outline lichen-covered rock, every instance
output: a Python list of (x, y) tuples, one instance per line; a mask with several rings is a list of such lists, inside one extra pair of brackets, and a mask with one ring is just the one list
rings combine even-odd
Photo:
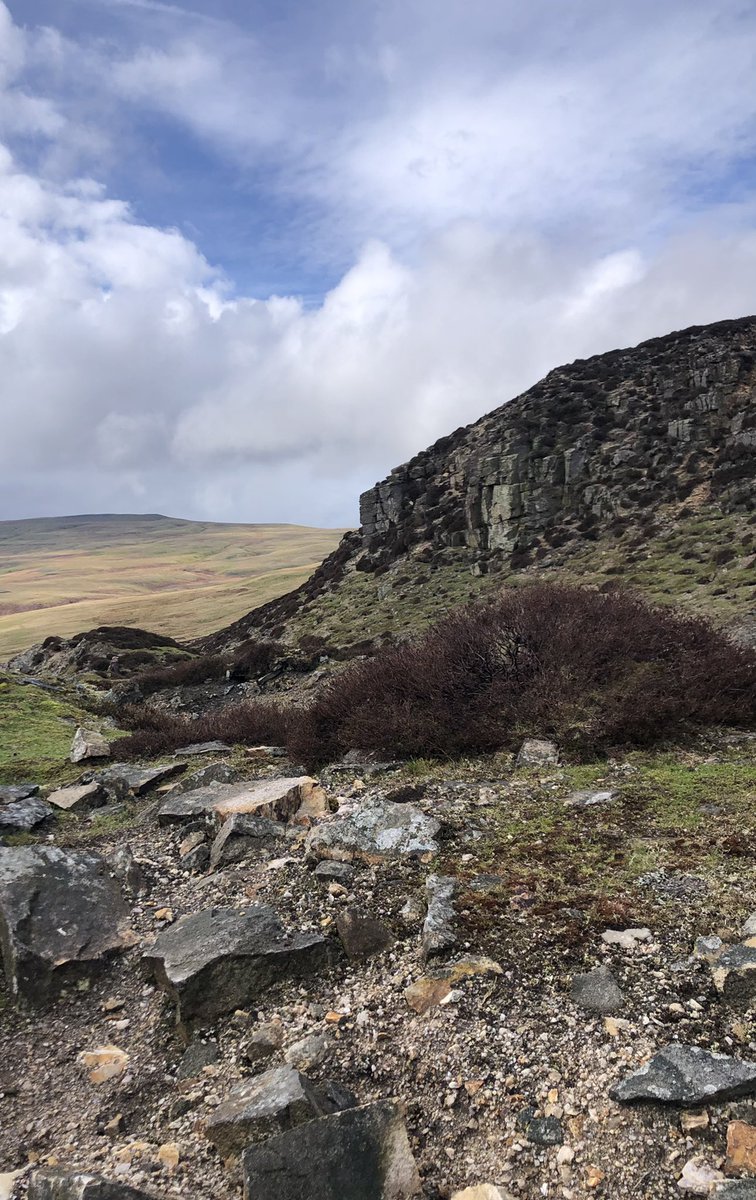
[(400, 1106), (395, 1101), (381, 1101), (314, 1120), (247, 1149), (243, 1156), (244, 1200), (407, 1200), (420, 1192), (420, 1181), (415, 1161), (411, 1151)]
[(0, 833), (12, 833), (29, 832), (51, 820), (55, 815), (55, 810), (46, 802), (36, 797), (29, 797), (11, 802), (0, 806)]
[(131, 944), (125, 928), (127, 910), (117, 883), (108, 870), (105, 860), (95, 853), (80, 851), (67, 851), (51, 846), (0, 848), (0, 933), (5, 971), (12, 995), (29, 1002), (41, 1002), (49, 997), (55, 985), (90, 969), (106, 955)]
[(210, 867), (214, 870), (242, 861), (251, 854), (273, 846), (285, 835), (285, 829), (281, 824), (268, 818), (245, 813), (235, 813), (223, 823), (210, 848), (209, 857)]
[(96, 773), (94, 781), (107, 790), (110, 795), (123, 800), (130, 795), (141, 796), (153, 787), (184, 771), (185, 763), (173, 763), (167, 765), (152, 767), (135, 767), (128, 764), (115, 764)]
[(359, 806), (347, 816), (335, 818), (316, 827), (309, 833), (306, 844), (306, 857), (311, 860), (332, 859), (342, 861), (359, 860), (376, 864), (384, 859), (409, 857), (422, 858), (434, 854), (438, 848), (436, 837), (440, 829), (440, 823), (412, 804), (396, 804), (380, 799), (372, 799)]
[(688, 1106), (694, 1106), (708, 1102), (726, 1100), (756, 1093), (756, 1062), (750, 1062), (719, 1054), (714, 1054), (695, 1046), (689, 1046), (673, 1043), (660, 1051), (640, 1070), (614, 1086), (610, 1091), (611, 1098), (622, 1102), (651, 1101)]
[(283, 979), (301, 979), (328, 968), (335, 954), (335, 945), (314, 932), (288, 933), (273, 910), (266, 905), (241, 908), (215, 907), (182, 918), (159, 935), (153, 947), (143, 955), (143, 964), (159, 985), (175, 1001), (179, 1021), (210, 1021), (255, 999), (274, 983)]
[(218, 824), (235, 814), (248, 814), (286, 823), (294, 815), (318, 786), (315, 780), (307, 776), (300, 776), (225, 785), (215, 784), (192, 790), (183, 795), (172, 791), (160, 807), (157, 820), (161, 826), (185, 823), (204, 817)]
[(516, 766), (535, 766), (540, 767), (559, 764), (559, 752), (555, 743), (549, 740), (536, 738), (526, 739), (522, 745), (516, 759)]
[(40, 790), (38, 785), (31, 783), (20, 783), (22, 784), (0, 786), (0, 804), (2, 805), (11, 803), (31, 797), (36, 796)]
[(453, 948), (457, 942), (457, 935), (454, 928), (456, 917), (453, 902), (456, 886), (455, 878), (444, 876), (430, 875), (426, 882), (427, 910), (423, 926), (421, 952), (424, 960), (440, 955)]
[(110, 746), (106, 738), (98, 732), (78, 727), (73, 740), (70, 755), (71, 762), (76, 763), (90, 759), (106, 757), (110, 757), (111, 751)]
[(226, 785), (234, 783), (239, 775), (236, 769), (224, 762), (214, 762), (192, 772), (181, 779), (171, 788), (171, 796), (183, 795), (193, 791), (213, 785)]
[(28, 1193), (28, 1200), (155, 1200), (152, 1195), (119, 1181), (112, 1181), (88, 1172), (71, 1171), (61, 1168), (45, 1168), (34, 1171), (30, 1179)]
[(735, 945), (724, 950), (711, 964), (713, 983), (724, 999), (735, 1005), (749, 1005), (756, 996), (756, 946), (744, 945)]
[(335, 1111), (335, 1104), (326, 1094), (292, 1066), (286, 1065), (274, 1068), (234, 1086), (226, 1100), (215, 1109), (206, 1124), (206, 1134), (224, 1156), (240, 1153), (246, 1146)]

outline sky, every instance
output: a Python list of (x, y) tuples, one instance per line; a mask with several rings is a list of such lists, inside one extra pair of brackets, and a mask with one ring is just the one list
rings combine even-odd
[(0, 0), (0, 519), (92, 512), (152, 512), (208, 520), (355, 526), (358, 494), (426, 445), (519, 394), (554, 366), (683, 327), (756, 312), (756, 3), (740, 0), (358, 0)]

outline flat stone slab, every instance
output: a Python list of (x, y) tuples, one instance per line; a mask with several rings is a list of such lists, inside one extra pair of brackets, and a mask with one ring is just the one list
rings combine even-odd
[(175, 763), (162, 766), (141, 768), (125, 764), (115, 764), (97, 773), (95, 781), (117, 795), (124, 796), (130, 793), (135, 796), (141, 796), (154, 786), (186, 770), (184, 763)]
[(420, 857), (435, 855), (438, 848), (435, 838), (441, 827), (439, 821), (427, 815), (413, 804), (394, 804), (385, 800), (375, 799), (363, 804), (347, 816), (335, 819), (317, 826), (309, 833), (306, 843), (306, 857), (310, 860), (332, 859), (340, 861), (360, 860), (369, 863), (377, 863), (387, 858)]
[(243, 1156), (244, 1195), (251, 1200), (407, 1200), (420, 1192), (420, 1179), (409, 1143), (400, 1104), (385, 1100), (313, 1120), (247, 1149)]
[(10, 833), (29, 832), (55, 817), (55, 810), (46, 802), (36, 797), (29, 797), (0, 806), (0, 833), (6, 834)]
[(654, 1101), (690, 1107), (713, 1101), (722, 1101), (756, 1093), (756, 1063), (708, 1052), (698, 1047), (672, 1043), (654, 1056), (645, 1067), (614, 1086), (609, 1093), (612, 1099), (626, 1103), (638, 1101)]
[(34, 1171), (30, 1179), (28, 1193), (28, 1200), (154, 1200), (152, 1195), (121, 1182), (108, 1180), (100, 1176), (84, 1172), (70, 1171), (60, 1168), (47, 1168)]
[(334, 1111), (335, 1107), (332, 1101), (305, 1076), (290, 1065), (273, 1068), (250, 1079), (243, 1080), (232, 1089), (227, 1099), (213, 1111), (206, 1124), (206, 1134), (224, 1157), (240, 1153), (253, 1142), (257, 1142)]
[(161, 826), (185, 823), (204, 815), (217, 822), (222, 822), (235, 813), (247, 813), (279, 821), (288, 821), (318, 786), (315, 780), (307, 776), (301, 776), (225, 785), (213, 785), (190, 792), (186, 796), (170, 795), (159, 809), (158, 821)]
[(170, 792), (171, 796), (183, 795), (193, 791), (213, 785), (226, 785), (236, 782), (239, 773), (227, 763), (215, 762), (193, 771), (175, 783)]
[(335, 953), (334, 945), (315, 932), (288, 933), (271, 907), (260, 905), (242, 908), (216, 907), (182, 918), (159, 935), (153, 947), (143, 955), (143, 964), (159, 985), (176, 1003), (178, 1019), (182, 1021), (214, 1020), (218, 1016), (250, 1003), (280, 979), (301, 979), (329, 968)]
[(6, 976), (12, 996), (31, 1002), (41, 1002), (48, 998), (55, 984), (92, 966), (106, 955), (131, 944), (125, 929), (127, 910), (117, 883), (112, 877), (103, 858), (93, 852), (63, 850), (52, 846), (0, 848), (0, 939)]
[(583, 791), (575, 791), (568, 797), (565, 803), (568, 807), (588, 808), (611, 803), (616, 799), (617, 792), (610, 790), (598, 791), (585, 790)]
[(173, 757), (179, 758), (184, 757), (204, 756), (210, 754), (226, 754), (231, 752), (231, 747), (225, 743), (218, 741), (210, 741), (201, 743), (194, 743), (175, 751)]
[(6, 804), (25, 799), (29, 797), (36, 796), (40, 790), (38, 785), (30, 783), (23, 783), (15, 785), (0, 786), (0, 804)]
[(90, 759), (97, 758), (110, 757), (111, 753), (110, 745), (106, 738), (98, 732), (78, 727), (75, 733), (70, 753), (70, 761), (76, 763)]
[(105, 795), (99, 783), (93, 782), (87, 784), (66, 786), (55, 790), (47, 797), (48, 803), (59, 809), (66, 811), (76, 811), (99, 806), (105, 802)]
[(254, 853), (274, 846), (285, 834), (285, 828), (280, 823), (265, 817), (244, 813), (233, 813), (222, 825), (211, 846), (209, 859), (210, 867), (214, 870), (242, 861)]

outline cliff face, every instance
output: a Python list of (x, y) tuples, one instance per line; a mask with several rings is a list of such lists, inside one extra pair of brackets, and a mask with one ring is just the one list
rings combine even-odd
[[(391, 586), (399, 594), (393, 611), (381, 622), (383, 633), (403, 626), (397, 615), (407, 585), (456, 572), (444, 604), (468, 598), (458, 576), (507, 578), (524, 568), (563, 569), (565, 564), (578, 564), (573, 574), (586, 576), (585, 554), (596, 541), (615, 550), (621, 562), (639, 559), (639, 544), (654, 550), (655, 530), (699, 522), (708, 512), (721, 521), (718, 531), (691, 532), (691, 539), (738, 538), (746, 548), (754, 540), (746, 525), (755, 500), (756, 404), (756, 316), (689, 329), (558, 368), (527, 392), (415, 456), (360, 498), (361, 529), (350, 533), (301, 588), (260, 608), (202, 644), (212, 650), (260, 631), (294, 637), (332, 632), (324, 618), (338, 595), (353, 610), (360, 577), (363, 612), (352, 622), (354, 638), (361, 620), (375, 637), (375, 612)], [(715, 561), (708, 577), (712, 595), (722, 594)], [(677, 591), (692, 569), (678, 562)], [(739, 550), (746, 572), (754, 549)], [(645, 580), (629, 577), (631, 586), (645, 586)], [(675, 593), (661, 581), (658, 593)], [(377, 580), (372, 593), (365, 590), (369, 579)]]
[(466, 429), (461, 429), (398, 468), (361, 498), (362, 569), (376, 570), (414, 547), (425, 545), (430, 555), (449, 547), (465, 547), (479, 571), (495, 560), (523, 556), (542, 544), (553, 544), (610, 522), (630, 519), (641, 511), (692, 498), (697, 505), (714, 500), (725, 512), (743, 509), (753, 502), (753, 457), (756, 446), (756, 317), (688, 330), (642, 344), (635, 349), (615, 351), (553, 370), (541, 383)]

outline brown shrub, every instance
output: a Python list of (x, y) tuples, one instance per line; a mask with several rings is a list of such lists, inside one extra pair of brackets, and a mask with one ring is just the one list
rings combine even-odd
[(127, 758), (151, 757), (164, 754), (195, 742), (219, 740), (231, 744), (258, 744), (285, 745), (289, 735), (290, 714), (275, 702), (248, 702), (229, 706), (209, 713), (197, 719), (169, 714), (148, 705), (134, 705), (119, 710), (117, 719), (122, 728), (132, 730), (131, 734), (117, 741), (118, 755)]
[(225, 662), (220, 655), (204, 655), (198, 657), (186, 659), (169, 666), (162, 667), (139, 673), (133, 680), (145, 697), (163, 689), (201, 684), (206, 682), (223, 678), (226, 670)]

